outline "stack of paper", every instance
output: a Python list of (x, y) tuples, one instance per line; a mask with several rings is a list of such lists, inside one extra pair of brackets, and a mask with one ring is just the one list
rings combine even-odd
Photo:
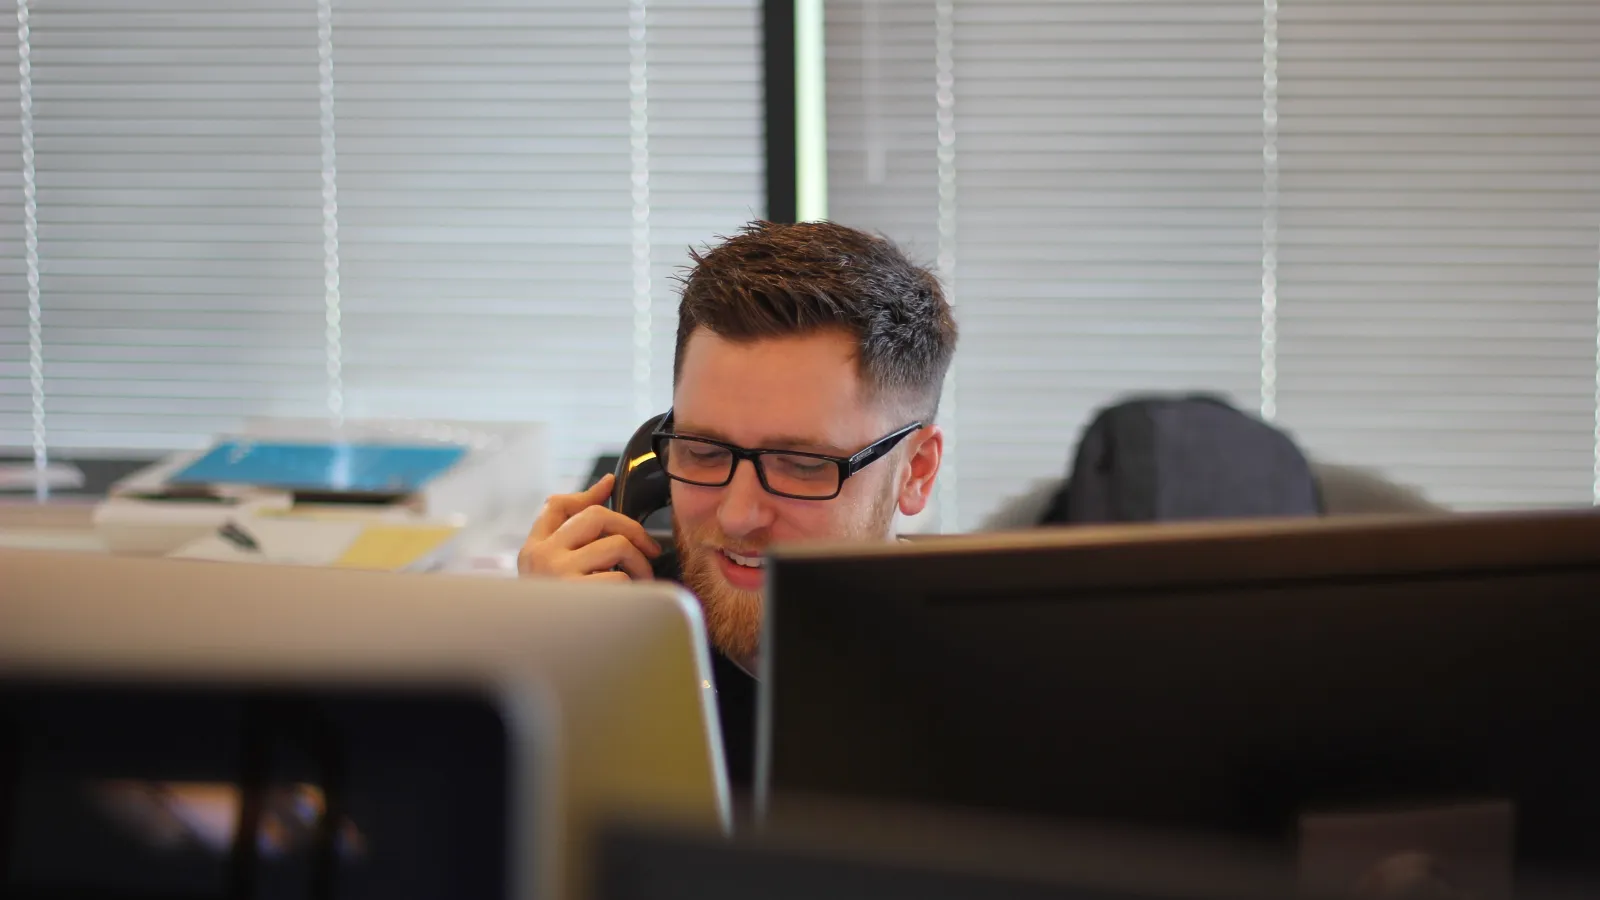
[(96, 509), (95, 526), (112, 552), (145, 555), (168, 555), (210, 535), (227, 522), (258, 509), (339, 503), (360, 510), (401, 512), (413, 517), (463, 523), (476, 528), (514, 513), (529, 520), (550, 488), (545, 475), (544, 428), (536, 424), (390, 420), (350, 420), (340, 423), (309, 419), (251, 419), (240, 432), (220, 436), (207, 450), (178, 452), (118, 482)]
[(399, 571), (428, 571), (446, 564), (461, 529), (458, 525), (427, 520), (405, 521), (348, 512), (267, 511), (231, 519), (231, 529), (214, 532), (192, 541), (169, 555), (179, 558), (256, 563), (322, 566)]

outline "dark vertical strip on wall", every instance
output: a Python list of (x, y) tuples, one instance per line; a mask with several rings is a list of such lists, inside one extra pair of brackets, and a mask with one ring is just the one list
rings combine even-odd
[(766, 219), (776, 222), (794, 222), (797, 217), (797, 196), (795, 10), (794, 0), (763, 0), (764, 94), (766, 186)]

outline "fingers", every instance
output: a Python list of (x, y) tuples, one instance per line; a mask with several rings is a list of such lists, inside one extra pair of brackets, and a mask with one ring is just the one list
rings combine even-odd
[(625, 572), (617, 571), (607, 571), (603, 572), (593, 573), (582, 577), (581, 580), (589, 582), (604, 582), (629, 583), (634, 579)]
[(654, 577), (649, 561), (630, 539), (622, 535), (611, 535), (590, 543), (568, 554), (563, 566), (568, 569), (567, 574), (582, 575), (606, 571), (618, 566), (634, 580), (649, 580)]
[[(648, 560), (628, 538), (620, 535), (611, 535), (572, 551), (559, 550), (548, 543), (529, 543), (518, 556), (518, 569), (520, 574), (578, 578), (607, 573), (620, 575), (622, 580), (652, 580), (653, 572)], [(612, 569), (621, 567), (621, 572), (611, 573)]]
[(518, 574), (524, 576), (543, 574), (553, 574), (544, 571), (535, 541), (531, 539), (518, 551), (517, 562)]
[(518, 570), (520, 574), (581, 578), (620, 568), (622, 577), (647, 580), (654, 576), (648, 559), (659, 556), (663, 549), (645, 530), (641, 523), (601, 505), (611, 492), (613, 479), (608, 476), (585, 492), (552, 497), (547, 502), (518, 556)]
[(660, 554), (662, 548), (648, 535), (642, 524), (618, 512), (599, 506), (591, 506), (580, 511), (556, 529), (547, 539), (554, 545), (563, 549), (576, 550), (597, 540), (606, 535), (619, 535), (625, 537), (642, 553), (652, 557)]
[(614, 475), (608, 473), (588, 489), (580, 493), (555, 495), (548, 498), (530, 530), (530, 540), (547, 538), (569, 519), (584, 509), (603, 504), (610, 496), (614, 482)]

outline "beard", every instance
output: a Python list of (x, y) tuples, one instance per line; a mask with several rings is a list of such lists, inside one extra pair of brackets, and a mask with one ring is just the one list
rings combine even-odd
[[(759, 652), (765, 607), (764, 592), (739, 589), (728, 583), (719, 568), (720, 547), (739, 552), (765, 552), (770, 540), (761, 532), (736, 541), (724, 534), (713, 516), (697, 530), (687, 530), (673, 511), (674, 536), (684, 583), (700, 602), (711, 644), (730, 659), (754, 673), (754, 665)], [(838, 528), (826, 534), (810, 535), (809, 539), (883, 540), (888, 539), (896, 504), (894, 493), (886, 488), (883, 494), (865, 505)]]

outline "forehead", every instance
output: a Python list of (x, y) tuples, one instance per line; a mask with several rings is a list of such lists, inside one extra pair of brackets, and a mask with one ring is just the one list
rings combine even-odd
[(860, 376), (854, 340), (841, 331), (825, 331), (799, 336), (733, 342), (702, 328), (692, 334), (685, 347), (673, 403), (678, 429), (703, 433), (747, 446), (759, 446), (777, 437), (799, 437), (844, 449), (870, 439), (881, 427), (880, 414)]

